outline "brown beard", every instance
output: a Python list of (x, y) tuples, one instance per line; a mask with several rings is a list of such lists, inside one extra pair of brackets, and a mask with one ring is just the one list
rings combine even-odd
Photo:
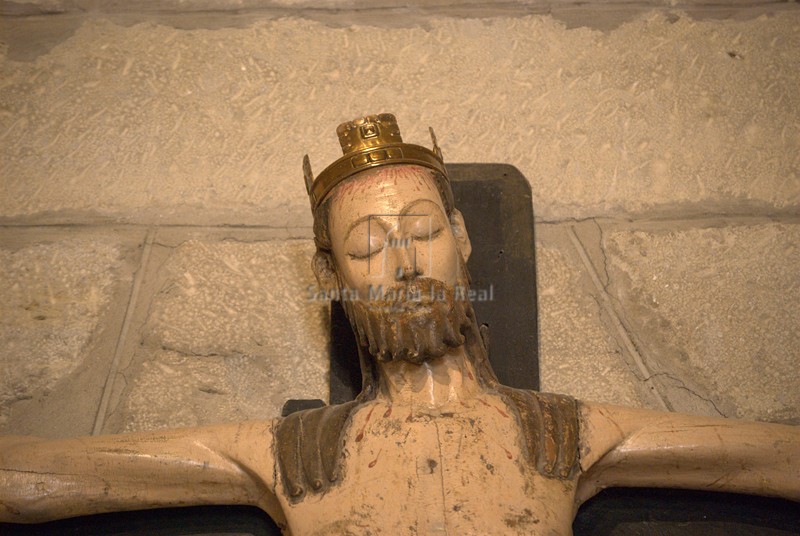
[(404, 360), (418, 364), (442, 356), (450, 348), (461, 346), (466, 341), (462, 332), (468, 327), (473, 316), (472, 308), (469, 301), (455, 298), (455, 289), (437, 280), (426, 278), (418, 278), (408, 284), (384, 291), (384, 299), (360, 300), (344, 300), (343, 305), (360, 344), (369, 349), (370, 354), (380, 361)]

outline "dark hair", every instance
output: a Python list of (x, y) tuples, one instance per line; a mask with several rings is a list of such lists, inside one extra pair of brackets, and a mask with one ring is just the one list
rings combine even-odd
[(332, 196), (330, 194), (321, 202), (313, 212), (313, 228), (315, 244), (318, 251), (330, 252), (332, 248), (329, 230), (329, 217), (330, 213)]

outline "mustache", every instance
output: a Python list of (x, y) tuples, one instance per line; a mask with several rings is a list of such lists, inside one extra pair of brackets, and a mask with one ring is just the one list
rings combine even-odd
[(381, 285), (370, 293), (369, 300), (373, 307), (378, 304), (389, 305), (397, 305), (408, 304), (412, 307), (416, 305), (429, 305), (437, 301), (445, 301), (454, 295), (453, 288), (439, 280), (431, 278), (416, 278), (411, 281), (386, 288)]

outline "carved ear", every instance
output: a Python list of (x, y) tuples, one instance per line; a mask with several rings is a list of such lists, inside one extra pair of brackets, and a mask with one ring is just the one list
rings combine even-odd
[(328, 292), (338, 290), (338, 277), (334, 267), (332, 259), (329, 253), (317, 250), (312, 260), (312, 269), (315, 275), (321, 290)]
[(469, 258), (472, 250), (470, 240), (466, 230), (466, 228), (463, 217), (460, 211), (454, 208), (450, 216), (451, 228), (455, 237), (464, 262), (466, 262)]

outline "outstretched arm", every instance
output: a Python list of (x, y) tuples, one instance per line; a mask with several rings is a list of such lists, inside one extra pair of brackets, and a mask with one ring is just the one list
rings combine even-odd
[(704, 417), (587, 403), (582, 403), (580, 423), (582, 477), (578, 492), (579, 505), (605, 487), (665, 487), (737, 492), (779, 497), (800, 500), (800, 427), (728, 419)]
[(260, 506), (280, 524), (282, 516), (274, 495), (272, 422), (247, 422), (238, 424), (107, 436), (52, 440), (27, 437), (0, 437), (0, 522), (29, 523), (96, 513), (162, 507), (213, 504), (243, 504)]

